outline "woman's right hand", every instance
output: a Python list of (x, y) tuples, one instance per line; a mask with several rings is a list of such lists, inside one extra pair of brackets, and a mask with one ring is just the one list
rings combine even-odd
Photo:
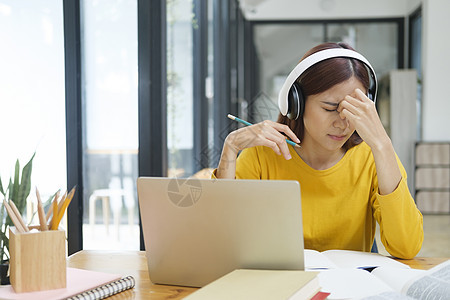
[(286, 142), (286, 136), (296, 143), (300, 143), (300, 141), (297, 137), (287, 125), (282, 124), (268, 120), (266, 120), (256, 124), (241, 128), (230, 133), (227, 137), (224, 143), (224, 147), (223, 151), (230, 151), (229, 156), (237, 156), (238, 152), (246, 148), (257, 146), (266, 146), (270, 148), (279, 155), (283, 155), (287, 160), (292, 158)]
[(268, 120), (264, 121), (250, 126), (244, 127), (230, 133), (225, 140), (221, 156), (217, 170), (216, 175), (217, 178), (225, 178), (234, 179), (235, 177), (236, 159), (239, 152), (244, 149), (256, 146), (266, 146), (271, 148), (279, 155), (283, 155), (287, 160), (292, 158), (286, 142), (286, 135), (293, 141), (300, 144), (300, 141), (288, 126), (283, 124), (278, 123)]

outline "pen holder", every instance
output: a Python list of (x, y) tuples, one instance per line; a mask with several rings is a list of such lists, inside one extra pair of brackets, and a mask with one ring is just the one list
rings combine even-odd
[(10, 281), (13, 288), (16, 293), (38, 291), (63, 288), (66, 288), (66, 260), (65, 237), (65, 232), (60, 230), (39, 231), (22, 233), (18, 232), (15, 227), (10, 227), (9, 235), (10, 243), (9, 247), (10, 251)]

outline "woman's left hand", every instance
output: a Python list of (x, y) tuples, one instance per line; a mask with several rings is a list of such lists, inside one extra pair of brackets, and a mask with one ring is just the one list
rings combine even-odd
[(347, 119), (350, 124), (354, 126), (355, 129), (363, 140), (373, 149), (389, 139), (389, 138), (383, 126), (376, 110), (375, 103), (366, 96), (360, 89), (356, 89), (355, 92), (356, 98), (348, 95), (341, 101), (337, 111), (339, 112), (341, 119)]
[(354, 97), (347, 95), (340, 103), (338, 109), (341, 118), (347, 120), (355, 129), (363, 140), (371, 147), (375, 162), (378, 180), (378, 192), (382, 195), (386, 195), (393, 192), (397, 187), (402, 177), (396, 158), (395, 152), (390, 139), (385, 130), (382, 124), (375, 107), (375, 103), (368, 98), (360, 89), (355, 89)]

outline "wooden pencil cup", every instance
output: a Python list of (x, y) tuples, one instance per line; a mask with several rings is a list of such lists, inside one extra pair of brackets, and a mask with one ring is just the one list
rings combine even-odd
[(65, 237), (65, 232), (61, 230), (55, 230), (19, 233), (15, 227), (10, 227), (9, 235), (10, 243), (9, 247), (10, 251), (10, 280), (13, 290), (17, 293), (57, 289), (66, 287), (66, 260)]

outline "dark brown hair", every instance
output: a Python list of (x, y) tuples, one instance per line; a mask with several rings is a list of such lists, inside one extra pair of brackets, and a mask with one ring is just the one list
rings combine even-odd
[[(364, 63), (352, 58), (339, 57), (325, 60), (318, 63), (312, 66), (303, 73), (297, 80), (301, 87), (306, 102), (309, 96), (324, 92), (335, 85), (354, 77), (360, 81), (367, 91), (370, 83), (368, 71)], [(277, 122), (287, 125), (297, 136), (301, 140), (303, 140), (304, 132), (304, 125), (303, 116), (299, 116), (298, 120), (292, 120), (285, 116), (279, 114)], [(354, 49), (345, 43), (323, 43), (309, 50), (302, 58), (302, 60), (314, 53), (327, 49), (337, 48)], [(356, 145), (360, 144), (362, 140), (356, 131), (346, 142), (343, 147), (347, 150)]]

